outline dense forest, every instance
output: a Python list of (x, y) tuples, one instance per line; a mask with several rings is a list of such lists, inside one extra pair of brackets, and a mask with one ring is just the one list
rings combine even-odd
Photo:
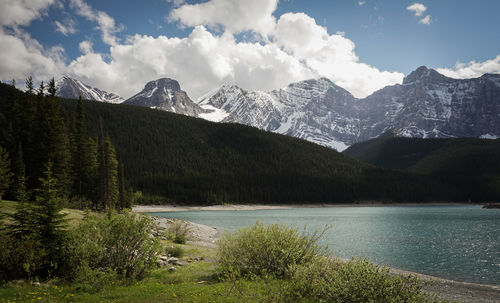
[[(205, 204), (228, 203), (304, 203), (351, 202), (369, 200), (392, 202), (399, 201), (462, 201), (500, 198), (498, 192), (491, 192), (487, 195), (472, 195), (461, 190), (459, 185), (443, 181), (442, 177), (399, 170), (388, 170), (364, 163), (330, 149), (306, 141), (237, 124), (212, 123), (204, 120), (141, 107), (56, 98), (51, 92), (46, 95), (28, 89), (25, 93), (8, 84), (0, 84), (0, 143), (9, 155), (11, 171), (16, 175), (20, 174), (17, 163), (24, 162), (29, 187), (35, 188), (39, 176), (43, 174), (44, 165), (50, 160), (67, 196), (75, 198), (83, 197), (99, 207), (105, 208), (113, 204), (126, 205), (132, 200), (138, 203), (188, 203)], [(11, 195), (14, 184), (5, 193)]]
[(429, 139), (397, 137), (390, 131), (377, 138), (352, 145), (343, 153), (357, 159), (383, 168), (407, 171), (434, 179), (443, 184), (447, 184), (456, 188), (456, 194), (472, 200), (487, 200), (498, 201), (500, 196), (500, 139), (493, 140), (489, 139), (466, 138)]
[[(119, 209), (131, 206), (129, 196), (125, 192), (125, 185), (116, 156), (115, 148), (104, 129), (102, 119), (99, 119), (99, 128), (94, 136), (87, 136), (85, 116), (82, 99), (78, 101), (73, 113), (68, 112), (59, 106), (60, 100), (55, 96), (56, 90), (54, 78), (46, 88), (43, 82), (35, 90), (31, 77), (26, 80), (26, 92), (20, 92), (15, 87), (2, 84), (0, 99), (0, 174), (3, 178), (0, 193), (0, 198), (5, 192), (7, 198), (15, 199), (20, 187), (26, 187), (26, 192), (34, 194), (43, 185), (45, 174), (50, 173), (51, 188), (57, 196), (78, 201), (78, 206), (104, 210), (115, 208)], [(28, 201), (34, 197), (27, 197)]]

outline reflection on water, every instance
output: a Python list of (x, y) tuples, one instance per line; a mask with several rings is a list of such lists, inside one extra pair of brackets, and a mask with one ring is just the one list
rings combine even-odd
[(309, 208), (245, 211), (206, 211), (163, 213), (154, 213), (154, 215), (179, 218), (198, 223), (234, 231), (242, 227), (251, 225), (258, 220), (266, 224), (275, 223), (291, 224), (299, 228), (320, 229), (327, 225), (333, 226), (326, 234), (322, 242), (330, 247), (337, 256), (344, 258), (355, 256), (365, 257), (376, 263), (431, 275), (462, 281), (500, 285), (500, 210), (491, 209), (487, 210), (477, 206), (426, 206), (424, 207), (355, 207)]

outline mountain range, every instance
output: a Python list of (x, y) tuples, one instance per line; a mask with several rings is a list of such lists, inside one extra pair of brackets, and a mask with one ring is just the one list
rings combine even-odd
[[(452, 79), (422, 65), (403, 79), (403, 83), (385, 87), (364, 98), (359, 99), (326, 78), (313, 79), (293, 83), (284, 88), (268, 92), (244, 90), (236, 85), (225, 85), (209, 93), (195, 101), (191, 100), (176, 80), (164, 78), (148, 82), (142, 91), (122, 103), (150, 107), (218, 122), (232, 122), (244, 124), (270, 131), (300, 138), (341, 151), (353, 144), (374, 138), (389, 130), (400, 136), (422, 138), (476, 137), (489, 138), (500, 138), (500, 75), (486, 74), (478, 78), (468, 79)], [(60, 85), (59, 94), (82, 88), (82, 98), (111, 102), (119, 99), (87, 98), (83, 96), (101, 96), (110, 94), (94, 88), (90, 93), (89, 87), (77, 80), (71, 81), (66, 80), (72, 90)]]

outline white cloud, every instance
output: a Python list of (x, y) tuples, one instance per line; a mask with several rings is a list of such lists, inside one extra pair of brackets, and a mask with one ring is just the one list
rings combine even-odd
[(76, 21), (71, 18), (67, 18), (62, 21), (64, 22), (55, 21), (56, 31), (66, 36), (74, 34), (77, 32), (76, 27)]
[(428, 25), (430, 24), (432, 20), (431, 21), (431, 17), (430, 15), (426, 15), (425, 17), (419, 20), (419, 23), (423, 24)]
[(412, 11), (415, 13), (415, 16), (419, 17), (423, 15), (423, 14), (427, 9), (428, 8), (424, 5), (420, 3), (414, 3), (406, 8), (407, 10)]
[(98, 28), (101, 32), (101, 37), (103, 42), (109, 45), (115, 45), (119, 42), (115, 34), (123, 30), (123, 26), (121, 25), (117, 26), (114, 19), (104, 12), (102, 11), (95, 10), (90, 6), (82, 0), (70, 0), (71, 7), (75, 10), (77, 14), (85, 18), (90, 21), (98, 23)]
[(213, 35), (202, 26), (196, 26), (188, 37), (182, 39), (163, 36), (155, 37), (139, 35), (131, 37), (127, 44), (111, 46), (110, 59), (107, 63), (100, 54), (88, 53), (79, 57), (69, 65), (69, 72), (88, 83), (109, 91), (118, 93), (124, 97), (129, 97), (141, 90), (146, 82), (161, 77), (170, 77), (179, 81), (183, 89), (187, 91), (190, 97), (195, 99), (213, 88), (226, 83), (235, 83), (247, 89), (254, 90), (269, 90), (286, 86), (291, 82), (313, 77), (313, 73), (301, 64), (299, 60), (272, 45), (262, 45), (258, 43), (250, 43), (236, 42), (233, 36), (227, 33), (220, 36)]
[(227, 31), (234, 33), (238, 33), (251, 30), (264, 36), (268, 35), (273, 29), (275, 23), (275, 19), (272, 14), (277, 7), (278, 0), (212, 0), (207, 2), (196, 4), (186, 4), (173, 10), (168, 18), (171, 21), (179, 21), (182, 25), (191, 27), (199, 25), (204, 25), (214, 29), (218, 26), (222, 26)]
[(362, 5), (366, 4), (366, 1), (358, 1), (358, 5), (360, 6), (364, 6)]
[(469, 63), (458, 63), (452, 68), (437, 68), (436, 70), (440, 73), (449, 77), (453, 78), (462, 79), (479, 77), (486, 73), (491, 73), (500, 74), (500, 54), (494, 59), (487, 60), (483, 62), (470, 61)]
[(22, 80), (31, 75), (36, 79), (43, 80), (47, 80), (54, 76), (59, 75), (64, 68), (64, 51), (62, 47), (58, 46), (54, 46), (50, 48), (44, 48), (38, 41), (34, 39), (20, 27), (29, 25), (34, 20), (41, 18), (46, 14), (49, 7), (55, 4), (55, 0), (2, 0), (0, 3), (0, 63), (0, 79), (13, 79)]
[[(103, 54), (94, 52), (91, 41), (83, 41), (78, 45), (82, 55), (65, 66), (61, 48), (45, 49), (28, 35), (24, 38), (9, 36), (1, 42), (0, 49), (3, 62), (17, 62), (13, 65), (5, 64), (0, 67), (0, 77), (10, 80), (14, 72), (22, 78), (31, 72), (43, 79), (64, 74), (72, 75), (92, 85), (128, 98), (141, 90), (146, 82), (162, 77), (175, 78), (193, 99), (222, 84), (235, 83), (246, 89), (267, 91), (283, 87), (293, 82), (323, 76), (329, 78), (358, 97), (363, 97), (387, 85), (402, 82), (402, 73), (382, 71), (360, 61), (355, 52), (355, 44), (340, 33), (330, 35), (325, 27), (318, 25), (314, 19), (302, 13), (287, 13), (277, 20), (271, 15), (276, 8), (277, 0), (242, 1), (214, 0), (196, 5), (185, 4), (173, 11), (171, 17), (186, 26), (203, 23), (194, 27), (189, 36), (184, 38), (138, 35), (132, 36), (120, 42), (115, 35), (121, 29), (108, 14), (95, 10), (81, 0), (71, 0), (71, 6), (77, 14), (96, 23), (102, 34), (102, 40), (110, 45), (109, 53)], [(247, 31), (260, 34), (261, 39), (249, 41), (237, 41), (233, 34)], [(225, 29), (219, 34), (214, 34), (205, 27), (217, 27)], [(189, 13), (193, 17), (190, 22)]]
[(0, 69), (0, 79), (10, 79), (14, 78), (18, 80), (24, 79), (30, 75), (39, 80), (48, 80), (54, 76), (58, 76), (65, 67), (63, 55), (64, 51), (59, 45), (45, 50), (38, 42), (25, 33), (21, 33), (17, 36), (7, 34), (0, 30), (0, 62), (2, 62)]
[(84, 54), (88, 54), (93, 52), (93, 46), (91, 41), (85, 40), (86, 41), (82, 41), (79, 45), (79, 50)]
[(39, 18), (44, 15), (49, 7), (55, 3), (55, 0), (2, 0), (0, 3), (0, 26), (6, 26), (15, 27), (28, 25), (31, 21)]

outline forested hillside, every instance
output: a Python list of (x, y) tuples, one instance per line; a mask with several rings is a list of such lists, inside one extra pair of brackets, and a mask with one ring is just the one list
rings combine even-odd
[[(121, 185), (130, 189), (116, 191), (130, 195), (132, 190), (141, 203), (166, 203), (170, 202), (206, 204), (219, 203), (290, 203), (347, 202), (369, 200), (388, 201), (464, 201), (470, 199), (453, 184), (442, 182), (427, 176), (400, 171), (390, 171), (365, 164), (333, 150), (306, 141), (264, 131), (238, 124), (220, 124), (166, 112), (128, 105), (116, 105), (83, 100), (81, 111), (77, 101), (50, 97), (62, 121), (61, 126), (68, 140), (52, 146), (67, 146), (70, 152), (66, 159), (70, 164), (66, 173), (71, 176), (75, 176), (76, 163), (87, 163), (77, 160), (79, 129), (85, 129), (85, 146), (94, 151), (84, 158), (100, 168), (89, 176), (95, 176), (97, 183), (87, 182), (90, 199), (103, 199), (98, 195), (92, 195), (95, 191), (99, 192), (102, 169), (99, 158), (104, 151), (100, 140), (107, 140), (110, 147), (116, 148), (116, 161), (123, 164), (124, 180)], [(0, 101), (2, 134), (0, 144), (8, 150), (10, 159), (18, 159), (20, 149), (26, 162), (33, 162), (27, 170), (30, 180), (35, 180), (50, 155), (34, 147), (29, 148), (23, 143), (39, 137), (31, 135), (26, 138), (23, 132), (30, 130), (25, 116), (29, 111), (44, 112), (45, 106), (40, 101), (33, 107), (23, 108), (33, 96), (17, 90), (10, 85), (0, 84)], [(77, 183), (73, 177), (67, 193), (70, 197), (79, 195)], [(22, 123), (16, 122), (20, 112), (26, 120)], [(52, 161), (56, 162), (58, 156), (51, 154)], [(45, 146), (42, 140), (38, 146)], [(23, 149), (18, 148), (20, 141)]]
[(356, 144), (347, 149), (344, 153), (357, 159), (383, 168), (404, 170), (438, 180), (442, 183), (452, 184), (462, 196), (467, 196), (474, 200), (498, 200), (500, 193), (500, 139), (493, 140), (487, 139), (469, 138), (427, 139), (396, 137), (390, 132), (377, 138)]

